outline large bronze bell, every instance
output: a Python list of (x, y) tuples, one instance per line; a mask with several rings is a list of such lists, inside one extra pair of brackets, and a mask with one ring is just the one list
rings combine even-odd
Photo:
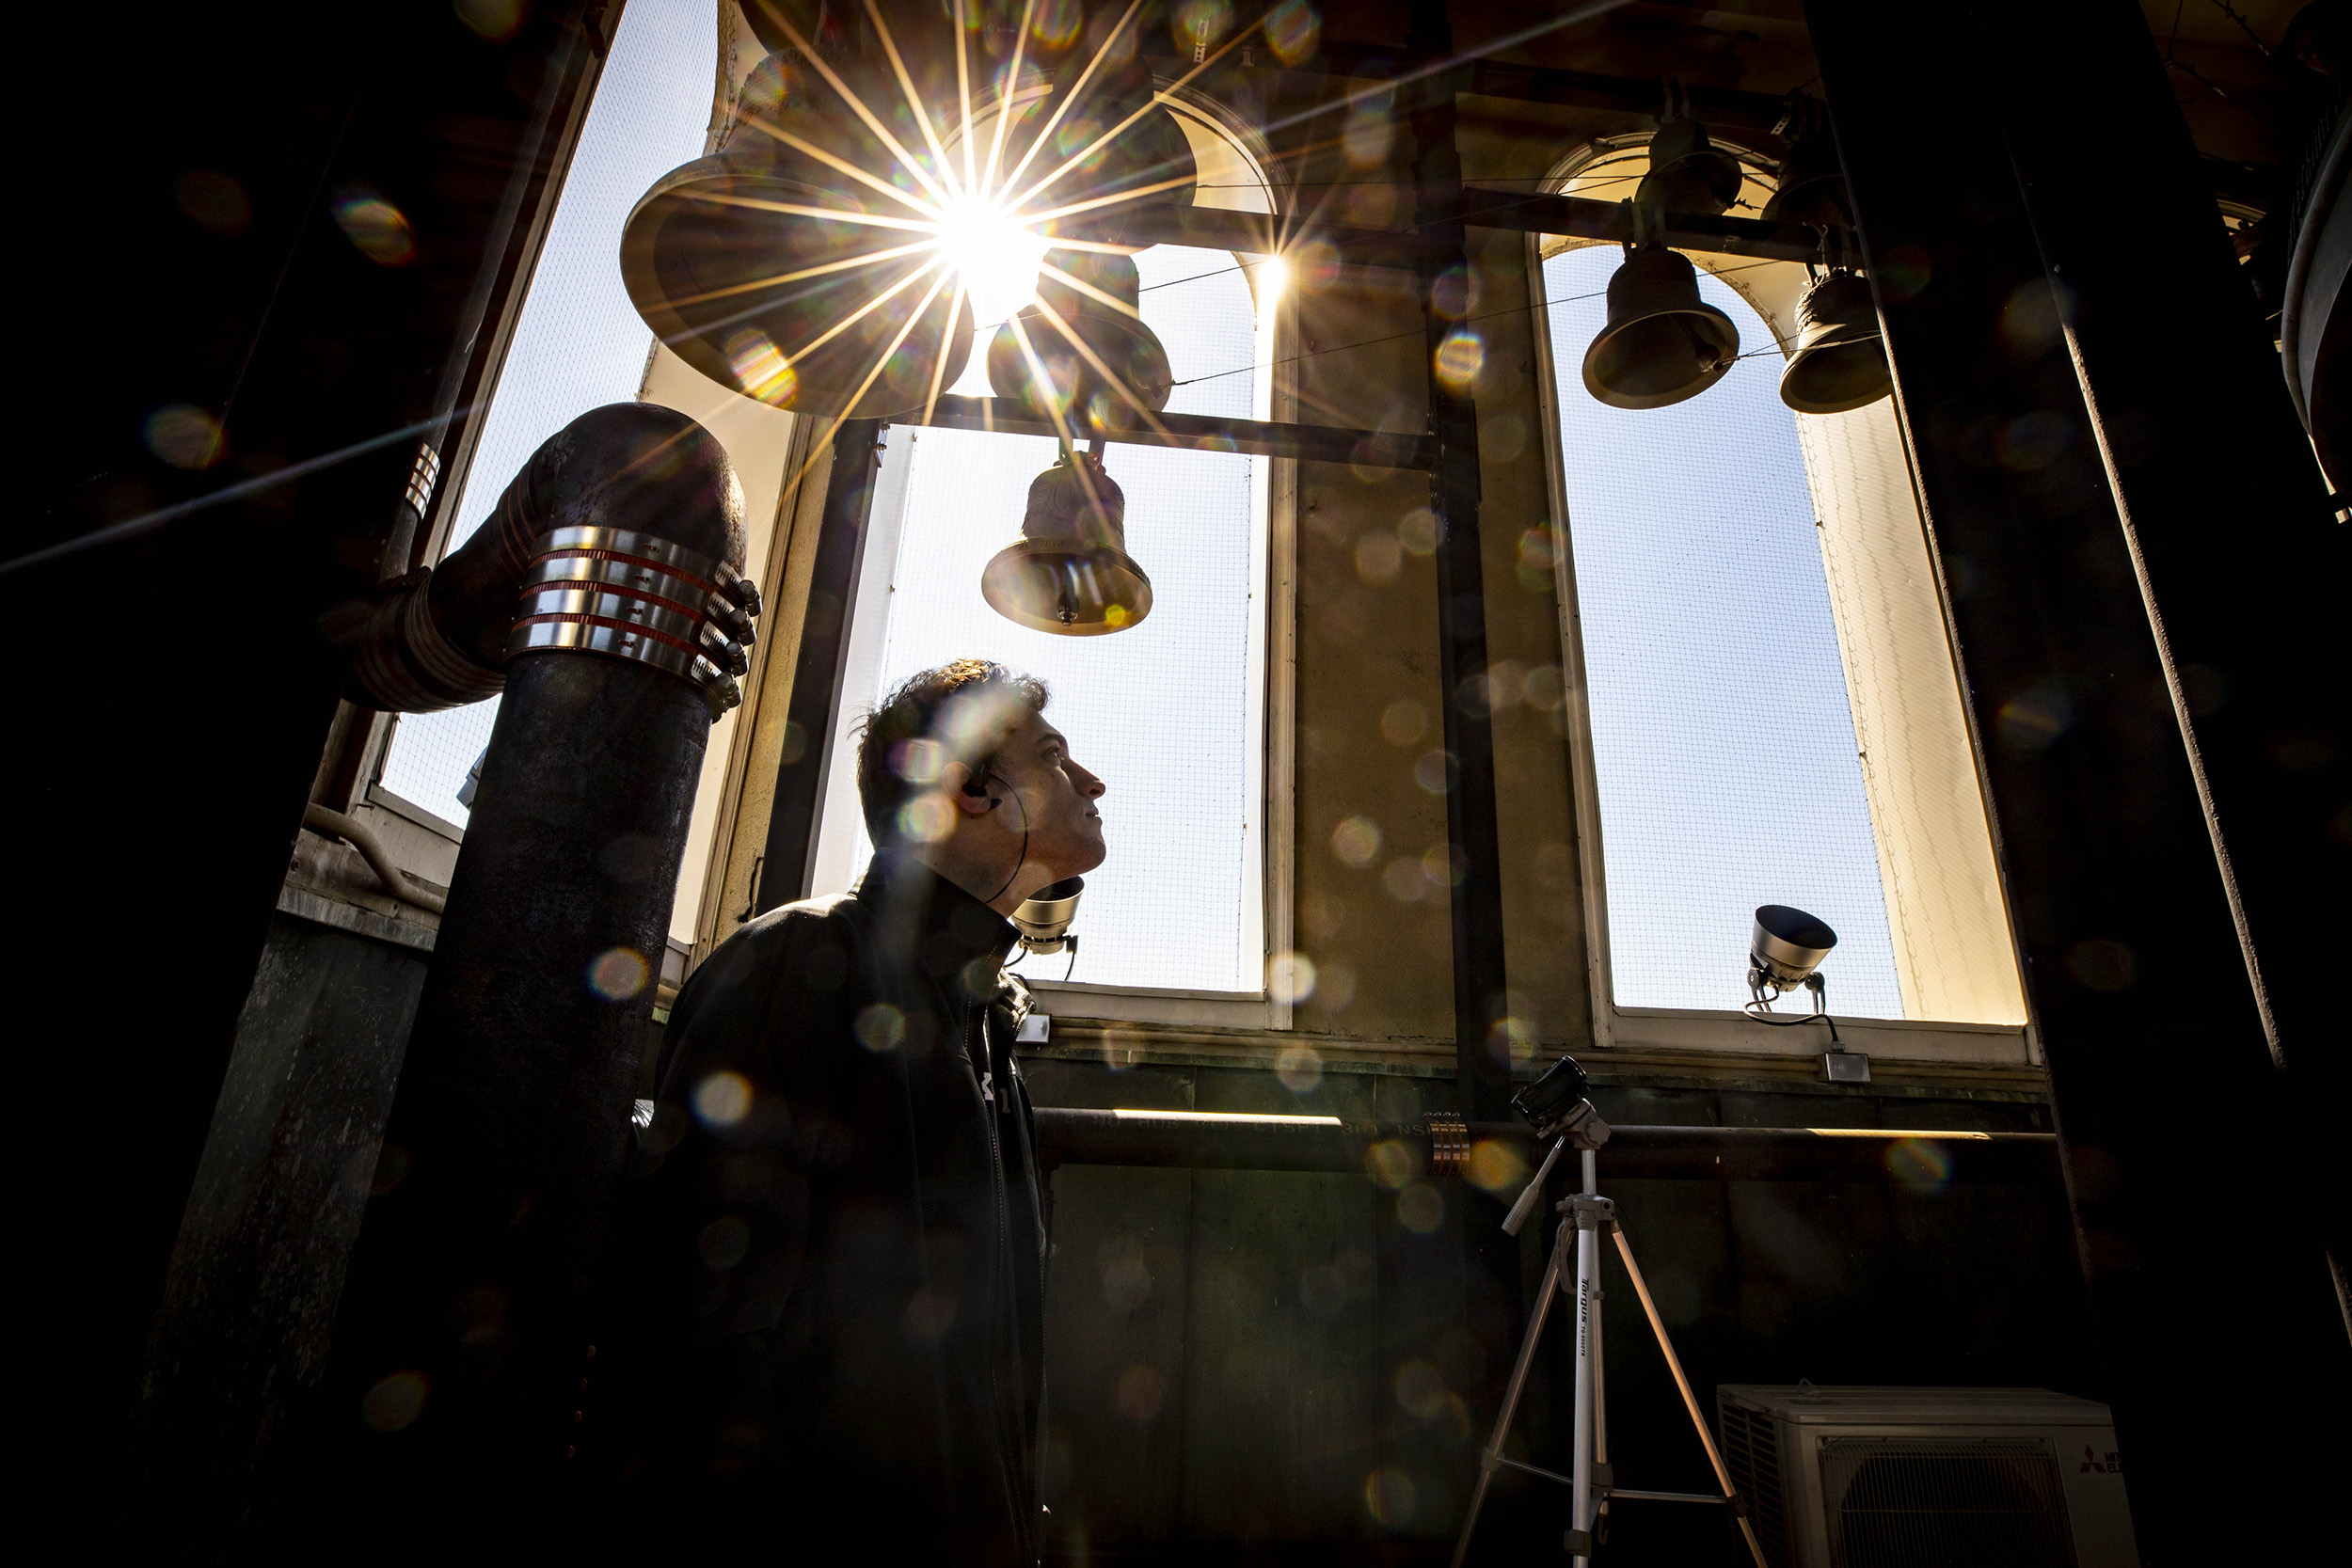
[(961, 304), (951, 277), (933, 293), (937, 275), (906, 282), (935, 258), (929, 250), (861, 264), (858, 258), (905, 246), (920, 233), (854, 222), (859, 214), (908, 220), (916, 211), (787, 145), (787, 135), (883, 177), (898, 164), (868, 128), (821, 84), (771, 55), (756, 69), (723, 150), (664, 175), (639, 201), (623, 232), (621, 270), (632, 302), (661, 341), (706, 376), (771, 406), (864, 418), (884, 417), (921, 406), (932, 391), (954, 384), (968, 359), (973, 333), (969, 304)]
[(1138, 315), (1139, 275), (1131, 255), (1060, 249), (1050, 258), (1054, 265), (1089, 287), (1083, 289), (1049, 276), (1041, 278), (1036, 301), (1000, 327), (988, 351), (987, 367), (992, 391), (1036, 420), (1061, 420), (1076, 434), (1102, 431), (1134, 415), (1134, 404), (1155, 413), (1165, 408), (1171, 393), (1171, 371), (1165, 346)]
[(1630, 249), (1608, 286), (1609, 319), (1583, 356), (1582, 374), (1587, 390), (1601, 403), (1624, 409), (1648, 409), (1670, 405), (1699, 394), (1722, 377), (1739, 356), (1739, 333), (1731, 318), (1701, 298), (1692, 262), (1676, 251), (1654, 245)]
[[(624, 230), (622, 268), (632, 301), (661, 341), (708, 377), (772, 406), (879, 419), (920, 407), (957, 382), (971, 353), (972, 319), (938, 253), (949, 212), (961, 201), (1020, 202), (1015, 217), (1053, 239), (1135, 244), (1127, 230), (1139, 212), (1189, 202), (1194, 168), (1183, 129), (1158, 105), (1133, 14), (1099, 8), (1057, 43), (1032, 37), (1027, 60), (1062, 87), (1017, 110), (1019, 127), (993, 173), (1002, 189), (962, 191), (965, 176), (983, 172), (939, 149), (968, 131), (961, 111), (973, 69), (990, 68), (989, 49), (963, 10), (930, 0), (760, 0), (743, 10), (769, 55), (754, 72), (722, 150), (665, 175), (640, 201)], [(1116, 329), (1096, 329), (1117, 375), (1149, 381), (1151, 352), (1138, 356)], [(1104, 388), (1100, 375), (1081, 390), (1081, 404)]]
[(1890, 394), (1893, 385), (1881, 326), (1868, 283), (1851, 272), (1833, 271), (1811, 286), (1799, 302), (1800, 341), (1779, 379), (1781, 401), (1797, 412), (1814, 414), (1836, 413), (1862, 407)]
[(981, 589), (985, 601), (1001, 615), (1033, 630), (1066, 636), (1105, 635), (1136, 626), (1150, 613), (1153, 595), (1150, 579), (1125, 549), (1123, 491), (1108, 476), (1097, 452), (1073, 452), (1066, 446), (1057, 463), (1032, 482), (1021, 538), (996, 554), (984, 569)]

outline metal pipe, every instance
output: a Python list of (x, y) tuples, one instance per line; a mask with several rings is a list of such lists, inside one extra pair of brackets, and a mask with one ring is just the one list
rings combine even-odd
[[(1926, 1129), (1758, 1128), (1613, 1125), (1606, 1152), (1611, 1179), (1794, 1180), (2038, 1184), (2056, 1180), (2056, 1138), (2050, 1134)], [(1375, 1145), (1399, 1142), (1427, 1169), (1431, 1134), (1427, 1122), (1347, 1122), (1335, 1117), (1213, 1116), (1188, 1112), (1041, 1108), (1035, 1114), (1041, 1164), (1363, 1174)], [(1520, 1122), (1477, 1122), (1468, 1128), (1472, 1144), (1498, 1142), (1527, 1166), (1534, 1155), (1531, 1132)], [(1891, 1172), (1888, 1159), (1900, 1147), (1905, 1167)]]
[(355, 818), (314, 802), (305, 806), (303, 826), (309, 830), (345, 840), (358, 851), (389, 894), (395, 897), (438, 914), (445, 911), (445, 897), (411, 881), (398, 866), (383, 844), (369, 828)]
[[(619, 1170), (691, 810), (712, 720), (712, 669), (691, 661), (709, 626), (673, 636), (695, 588), (724, 582), (743, 561), (742, 496), (720, 441), (689, 418), (655, 404), (625, 404), (582, 415), (532, 456), (499, 505), (501, 518), (525, 506), (548, 530), (522, 548), (530, 581), (505, 602), (506, 686), (385, 1134), (384, 1152), (342, 1297), (320, 1407), (317, 1491), (358, 1506), (424, 1508), (446, 1519), (494, 1517), (548, 1495), (563, 1470), (589, 1350), (590, 1288)], [(739, 609), (755, 597), (735, 578)]]

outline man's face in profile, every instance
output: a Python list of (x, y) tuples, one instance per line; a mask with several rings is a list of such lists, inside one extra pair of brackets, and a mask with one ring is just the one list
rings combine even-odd
[(1102, 817), (1097, 803), (1107, 788), (1101, 779), (1071, 758), (1068, 739), (1037, 712), (1027, 712), (997, 752), (991, 791), (1009, 785), (1021, 803), (1005, 817), (1005, 826), (1018, 832), (1025, 810), (1029, 859), (1052, 867), (1057, 879), (1082, 874), (1103, 863), (1106, 851)]

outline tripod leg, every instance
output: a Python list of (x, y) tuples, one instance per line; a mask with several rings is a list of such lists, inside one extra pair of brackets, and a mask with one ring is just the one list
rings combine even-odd
[[(1597, 1286), (1593, 1293), (1591, 1323), (1593, 1377), (1593, 1401), (1594, 1463), (1597, 1470), (1607, 1471), (1609, 1460), (1604, 1369), (1603, 1330), (1605, 1292)], [(1594, 1508), (1595, 1522), (1592, 1528), (1597, 1537), (1599, 1519), (1608, 1513), (1610, 1507), (1609, 1492), (1603, 1487)]]
[[(1597, 1496), (1574, 1507), (1578, 1528), (1587, 1531), (1588, 1539), (1597, 1538), (1599, 1517), (1607, 1513), (1609, 1505), (1607, 1491), (1590, 1485), (1597, 1467), (1605, 1468), (1608, 1463), (1603, 1342), (1602, 1291), (1598, 1260), (1596, 1257), (1589, 1278), (1589, 1296), (1583, 1320), (1589, 1339), (1591, 1464), (1578, 1464), (1575, 1473), (1588, 1491), (1597, 1491)], [(1584, 1196), (1598, 1196), (1596, 1150), (1583, 1148), (1580, 1161)]]
[(1568, 1223), (1562, 1221), (1534, 1307), (1489, 1440), (1481, 1457), (1481, 1467), (1452, 1560), (1453, 1568), (1462, 1568), (1482, 1508), (1534, 1360), (1551, 1303), (1561, 1290), (1569, 1233)]
[[(1727, 1501), (1737, 1500), (1737, 1494), (1708, 1427), (1699, 1408), (1622, 1229), (1613, 1230), (1619, 1255), (1649, 1323)], [(1742, 1509), (1735, 1516), (1758, 1568), (1770, 1568), (1752, 1523)]]
[[(1597, 1361), (1593, 1327), (1593, 1292), (1599, 1263), (1597, 1227), (1580, 1215), (1576, 1284), (1578, 1337), (1574, 1381), (1575, 1416), (1573, 1427), (1573, 1528), (1588, 1541), (1593, 1520), (1592, 1501), (1593, 1415)], [(1588, 1552), (1578, 1552), (1573, 1560), (1578, 1568), (1583, 1568), (1590, 1560)]]

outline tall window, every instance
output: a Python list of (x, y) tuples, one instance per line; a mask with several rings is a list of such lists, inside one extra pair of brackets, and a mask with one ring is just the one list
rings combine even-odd
[[(619, 239), (627, 216), (644, 191), (669, 169), (702, 154), (711, 116), (717, 44), (709, 0), (631, 0), (600, 77), (485, 417), (444, 549), (455, 549), (487, 518), (507, 483), (541, 442), (589, 409), (638, 397), (652, 337), (628, 300), (619, 270)], [(458, 793), (488, 740), (499, 708), (495, 700), (439, 713), (400, 719), (381, 765), (379, 792), (462, 830), (469, 815)]]
[(1742, 963), (1756, 906), (1794, 904), (1828, 921), (1840, 942), (1822, 970), (1833, 1013), (1868, 1019), (2015, 1026), (2025, 1016), (1933, 578), (1890, 404), (1824, 418), (1794, 415), (1776, 397), (1782, 360), (1772, 327), (1741, 293), (1702, 270), (1701, 294), (1738, 324), (1744, 357), (1699, 397), (1659, 410), (1625, 411), (1600, 404), (1581, 386), (1581, 359), (1606, 319), (1605, 289), (1622, 256), (1614, 246), (1565, 249), (1545, 262), (1574, 624), (1587, 702), (1586, 765), (1598, 818), (1597, 923), (1605, 928), (1607, 997), (1615, 1010), (1725, 1011), (1746, 1000)]
[[(1018, 534), (1029, 482), (1056, 459), (1053, 439), (894, 426), (877, 491), (821, 825), (815, 893), (844, 891), (860, 875), (872, 848), (858, 813), (851, 760), (855, 725), (880, 694), (916, 671), (967, 656), (993, 658), (1045, 678), (1054, 691), (1048, 718), (1071, 738), (1073, 758), (1104, 777), (1108, 862), (1089, 877), (1072, 979), (1131, 990), (1252, 996), (1263, 990), (1267, 515), (1266, 460), (1240, 454), (1111, 445), (1105, 466), (1125, 494), (1128, 547), (1153, 581), (1153, 609), (1144, 623), (1112, 636), (1070, 640), (1027, 630), (995, 614), (978, 594), (982, 565)], [(1274, 281), (1227, 252), (1162, 245), (1139, 254), (1141, 316), (1167, 346), (1176, 382), (1172, 412), (1263, 418), (1261, 337), (1271, 317)], [(984, 325), (962, 391), (986, 394), (977, 365), (989, 333)], [(1066, 959), (1033, 959), (1034, 977), (1061, 980)]]

